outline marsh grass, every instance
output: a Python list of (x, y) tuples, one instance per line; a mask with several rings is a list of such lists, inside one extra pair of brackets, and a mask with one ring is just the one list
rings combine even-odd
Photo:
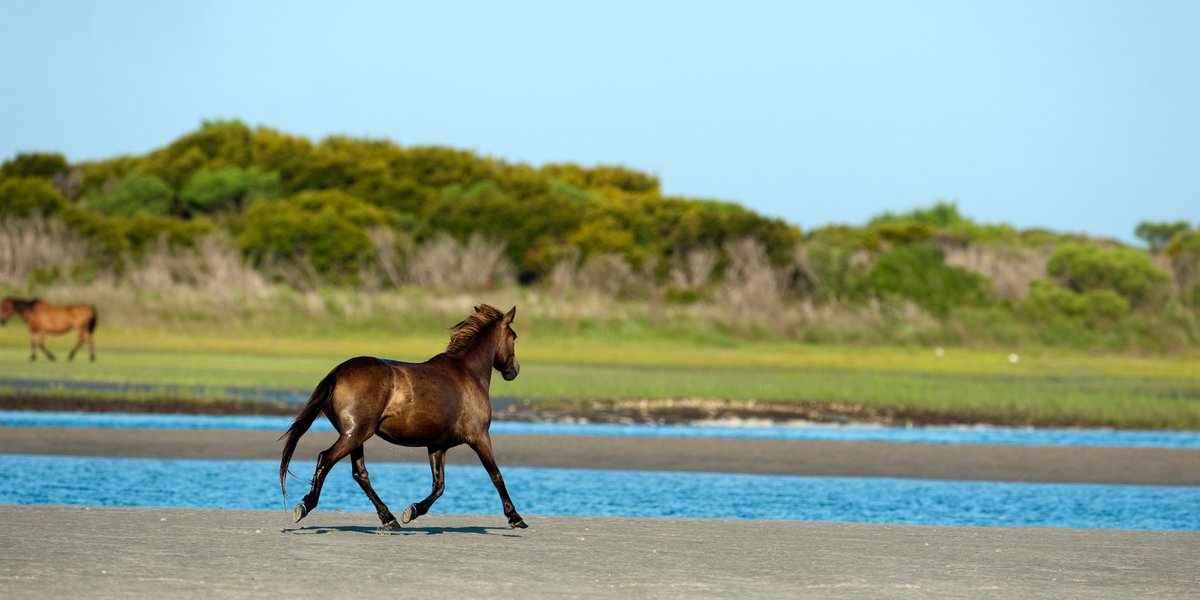
[[(551, 403), (570, 403), (593, 400), (714, 400), (771, 402), (820, 406), (839, 404), (898, 409), (933, 416), (938, 422), (991, 423), (1011, 425), (1100, 426), (1127, 428), (1200, 429), (1200, 380), (1195, 356), (1151, 357), (1092, 355), (1051, 350), (1023, 353), (1013, 365), (1005, 353), (950, 348), (939, 359), (930, 348), (872, 348), (719, 340), (714, 343), (656, 337), (623, 339), (619, 336), (563, 335), (536, 326), (522, 331), (518, 349), (523, 365), (522, 376), (511, 383), (494, 380), (493, 394)], [(0, 380), (93, 381), (159, 386), (164, 390), (187, 385), (195, 399), (227, 398), (229, 386), (309, 389), (332, 367), (348, 357), (365, 354), (420, 361), (444, 349), (447, 337), (436, 330), (400, 336), (299, 334), (290, 336), (228, 335), (116, 329), (103, 332), (97, 363), (26, 361), (23, 329), (6, 327), (0, 333)]]

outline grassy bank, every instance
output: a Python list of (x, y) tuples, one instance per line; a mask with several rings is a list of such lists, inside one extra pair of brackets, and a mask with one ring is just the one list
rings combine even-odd
[[(948, 348), (939, 357), (932, 348), (817, 346), (794, 343), (678, 340), (637, 336), (567, 335), (535, 324), (521, 331), (518, 354), (523, 364), (522, 376), (512, 383), (494, 380), (493, 394), (518, 397), (552, 406), (568, 407), (595, 400), (713, 400), (787, 404), (840, 413), (871, 415), (882, 409), (916, 421), (1183, 429), (1200, 429), (1200, 361), (1193, 355), (1146, 357), (1089, 354), (1059, 350), (1024, 350), (1014, 365), (1006, 352)], [(91, 381), (170, 387), (187, 385), (198, 399), (228, 397), (227, 387), (257, 386), (308, 390), (332, 367), (349, 356), (366, 354), (421, 361), (445, 348), (446, 336), (435, 329), (406, 336), (371, 335), (363, 331), (324, 336), (302, 331), (292, 335), (211, 331), (185, 333), (124, 328), (100, 330), (97, 362), (28, 362), (25, 330), (19, 326), (0, 329), (0, 392), (4, 380)], [(72, 340), (51, 337), (51, 349), (64, 355)]]

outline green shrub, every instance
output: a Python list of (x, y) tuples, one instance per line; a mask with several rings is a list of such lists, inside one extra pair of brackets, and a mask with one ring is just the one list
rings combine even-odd
[(5, 161), (0, 167), (0, 179), (10, 178), (41, 178), (48, 179), (65, 172), (69, 171), (69, 166), (66, 160), (60, 153), (21, 153), (12, 159)]
[(278, 173), (260, 171), (256, 168), (226, 167), (215, 170), (204, 170), (197, 173), (190, 178), (181, 190), (180, 197), (184, 211), (191, 213), (200, 213), (239, 212), (257, 200), (277, 198), (280, 190), (280, 181)]
[(944, 317), (955, 307), (966, 305), (976, 305), (986, 303), (991, 282), (985, 277), (958, 267), (947, 266), (944, 262), (944, 253), (938, 248), (927, 243), (909, 246), (903, 246), (882, 254), (866, 277), (856, 283), (858, 297), (863, 298), (873, 293), (880, 298), (908, 300), (935, 315)]
[(1047, 274), (1057, 278), (1068, 288), (1077, 292), (1108, 290), (1116, 292), (1136, 308), (1155, 304), (1164, 297), (1169, 277), (1156, 267), (1146, 252), (1132, 248), (1120, 246), (1105, 247), (1075, 243), (1066, 243), (1057, 248), (1047, 263)]
[(108, 192), (92, 190), (85, 192), (80, 201), (83, 206), (91, 210), (112, 216), (131, 216), (139, 214), (154, 215), (167, 215), (171, 210), (173, 195), (173, 190), (163, 179), (155, 175), (142, 174), (127, 177)]
[(70, 203), (57, 216), (69, 227), (93, 243), (93, 249), (98, 253), (94, 260), (99, 264), (116, 270), (120, 270), (124, 256), (131, 250), (124, 226), (120, 219), (104, 216), (84, 209)]
[(854, 249), (850, 242), (823, 235), (813, 236), (803, 244), (803, 267), (810, 277), (812, 286), (811, 296), (820, 303), (849, 297), (853, 293), (854, 277), (850, 262)]
[(185, 220), (159, 215), (137, 214), (130, 217), (115, 217), (111, 219), (113, 225), (121, 230), (133, 255), (140, 257), (151, 243), (161, 239), (173, 246), (192, 246), (199, 237), (212, 232), (213, 224), (205, 218)]
[(249, 167), (252, 153), (253, 133), (246, 125), (236, 120), (204, 121), (199, 130), (184, 135), (167, 146), (145, 156), (140, 166), (142, 172), (156, 175), (173, 187), (179, 188), (197, 172), (206, 169), (212, 170), (232, 166)]
[(894, 224), (919, 223), (933, 229), (943, 229), (971, 222), (959, 213), (956, 203), (950, 202), (939, 202), (929, 208), (919, 208), (906, 212), (897, 214), (889, 211), (876, 216), (869, 221), (868, 225), (874, 226)]
[(1158, 252), (1166, 248), (1178, 234), (1185, 234), (1191, 230), (1191, 226), (1186, 220), (1168, 223), (1142, 222), (1135, 228), (1135, 235), (1146, 242), (1152, 252)]
[(371, 258), (373, 250), (368, 234), (368, 228), (392, 223), (390, 214), (355, 197), (335, 189), (315, 192), (305, 192), (278, 200), (258, 203), (249, 208), (238, 225), (240, 231), (237, 241), (247, 256), (259, 263), (268, 258), (281, 259), (306, 258), (325, 280), (334, 283), (354, 283), (357, 279), (359, 265)]
[(1192, 229), (1173, 236), (1171, 243), (1166, 247), (1167, 256), (1169, 256), (1176, 283), (1180, 292), (1180, 300), (1184, 305), (1193, 309), (1200, 309), (1200, 229)]
[(554, 262), (561, 254), (560, 247), (564, 245), (568, 236), (579, 227), (583, 219), (583, 209), (572, 200), (549, 192), (523, 198), (512, 197), (493, 181), (485, 180), (468, 187), (454, 186), (447, 187), (436, 201), (425, 208), (424, 218), (429, 227), (436, 231), (448, 233), (464, 242), (473, 234), (480, 234), (487, 238), (505, 242), (507, 257), (517, 267), (521, 280), (528, 281), (536, 279), (548, 273)]
[(48, 216), (56, 214), (66, 206), (67, 202), (58, 189), (45, 179), (16, 177), (0, 180), (0, 216), (30, 217), (35, 215)]
[(1129, 314), (1131, 305), (1129, 300), (1112, 290), (1104, 289), (1094, 289), (1079, 293), (1044, 280), (1037, 280), (1032, 283), (1029, 294), (1019, 306), (1019, 313), (1029, 320), (1040, 323), (1052, 323), (1063, 320), (1074, 321), (1093, 327), (1111, 325), (1118, 322)]

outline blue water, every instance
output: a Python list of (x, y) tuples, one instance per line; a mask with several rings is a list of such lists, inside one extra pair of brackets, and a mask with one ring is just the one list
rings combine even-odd
[[(1054, 429), (1006, 428), (985, 426), (893, 427), (857, 425), (765, 426), (625, 425), (511, 422), (499, 421), (492, 424), (493, 434), (536, 434), (540, 435), (690, 437), (788, 440), (851, 441), (915, 443), (1075, 446), (1125, 446), (1179, 448), (1200, 448), (1200, 432), (1140, 431), (1098, 429)], [(284, 431), (290, 423), (291, 417), (271, 416), (227, 416), (19, 411), (0, 411), (0, 426), (92, 427), (98, 428), (211, 429), (231, 429)], [(313, 430), (331, 430), (330, 424), (322, 418), (313, 425)]]
[[(507, 485), (519, 511), (526, 515), (673, 517), (768, 519), (906, 524), (1200, 530), (1200, 488), (1186, 487), (938, 481), (882, 478), (797, 477), (726, 474), (589, 470), (511, 467), (503, 470)], [(262, 460), (202, 460), (64, 457), (60, 456), (0, 455), (0, 503), (284, 510), (277, 482), (278, 462)], [(446, 491), (432, 512), (486, 514), (503, 524), (498, 497), (482, 467), (450, 465), (446, 467)], [(392, 463), (371, 465), (372, 483), (395, 512), (427, 495), (431, 479), (427, 466)], [(344, 464), (337, 465), (328, 477), (314, 522), (319, 522), (321, 510), (374, 511)], [(307, 482), (293, 477), (289, 483), (293, 503), (307, 491)], [(295, 472), (307, 477), (311, 464), (297, 463)], [(363, 525), (371, 525), (376, 517), (369, 515)]]

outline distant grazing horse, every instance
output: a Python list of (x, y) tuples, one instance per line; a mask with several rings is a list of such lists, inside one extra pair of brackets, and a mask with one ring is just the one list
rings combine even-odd
[(6, 297), (0, 305), (0, 325), (5, 324), (15, 314), (19, 315), (26, 323), (30, 331), (31, 361), (37, 360), (37, 349), (41, 349), (49, 360), (55, 360), (55, 356), (44, 345), (46, 334), (63, 334), (75, 327), (78, 331), (78, 342), (68, 355), (70, 361), (85, 342), (89, 348), (90, 361), (95, 361), (95, 352), (93, 336), (97, 320), (97, 312), (94, 306), (85, 304), (55, 305), (36, 298), (29, 300)]
[(425, 514), (444, 491), (444, 460), (447, 449), (466, 443), (476, 452), (499, 494), (508, 523), (513, 529), (527, 526), (514, 507), (493, 456), (489, 431), (492, 414), (489, 395), (492, 368), (497, 369), (508, 382), (520, 373), (513, 344), (517, 336), (511, 327), (517, 307), (504, 314), (492, 306), (480, 305), (467, 318), (453, 327), (448, 349), (423, 363), (407, 363), (371, 357), (354, 357), (335, 367), (316, 387), (309, 400), (281, 439), (286, 438), (279, 473), (285, 500), (288, 465), (299, 440), (322, 412), (341, 435), (335, 443), (319, 455), (310, 490), (291, 515), (296, 523), (317, 507), (324, 479), (334, 464), (349, 454), (352, 460), (352, 475), (374, 505), (384, 528), (399, 528), (399, 523), (371, 486), (365, 465), (363, 444), (374, 434), (398, 446), (427, 447), (432, 475), (432, 492), (423, 500), (407, 507), (399, 519), (403, 524)]

